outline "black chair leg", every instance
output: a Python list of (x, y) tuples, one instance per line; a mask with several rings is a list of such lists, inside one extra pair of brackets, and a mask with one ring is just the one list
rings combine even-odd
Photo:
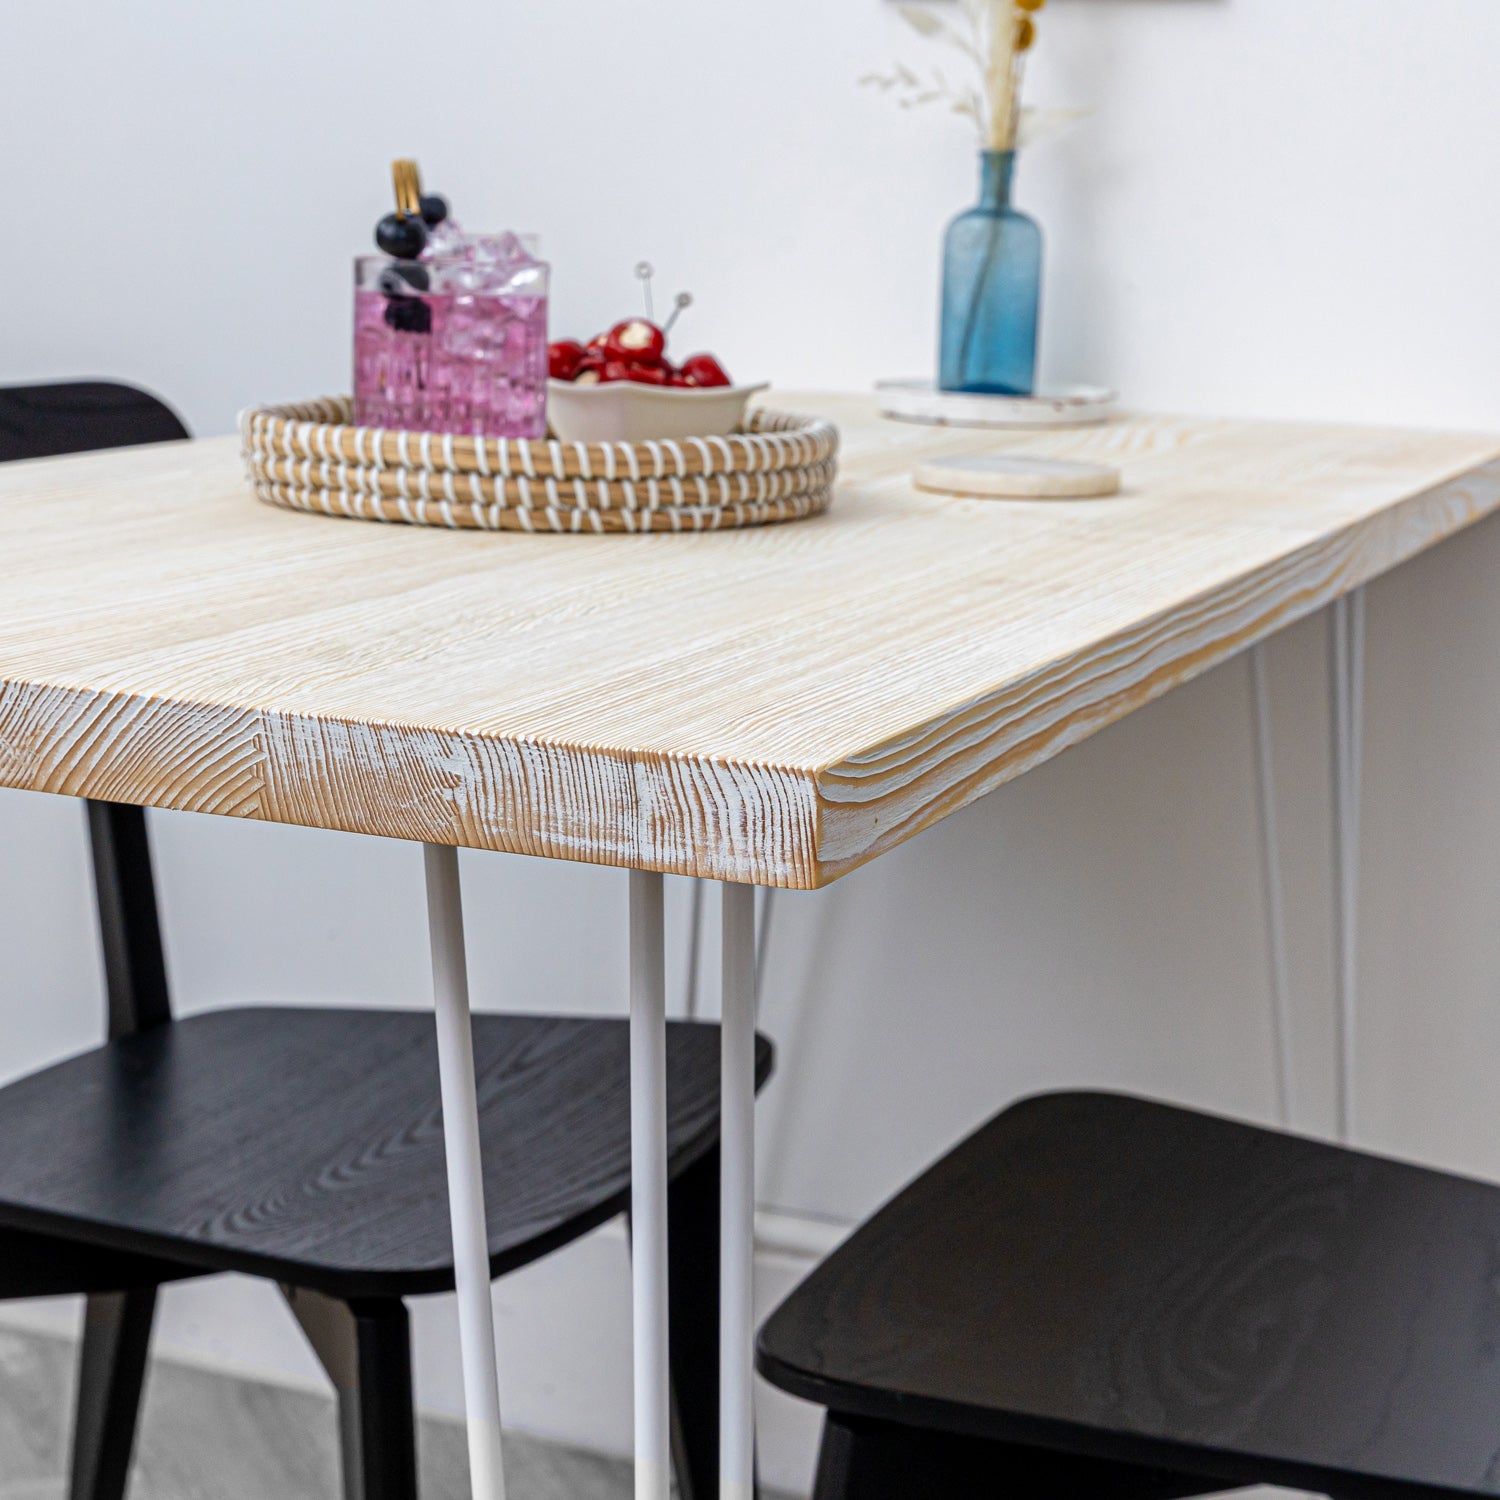
[(336, 1389), (339, 1411), (344, 1500), (417, 1500), (416, 1442), (408, 1315), (399, 1298), (349, 1304), (305, 1290), (282, 1286), (282, 1291)]
[(1104, 1500), (1167, 1500), (1222, 1492), (1224, 1482), (968, 1437), (828, 1414), (825, 1421), (812, 1500), (910, 1500), (913, 1496), (940, 1495), (984, 1497), (1005, 1495), (1008, 1500), (1075, 1500), (1082, 1495)]
[(857, 1432), (830, 1412), (825, 1417), (811, 1500), (855, 1500), (861, 1493), (859, 1482), (862, 1467)]
[(90, 1295), (87, 1299), (75, 1405), (70, 1490), (71, 1500), (121, 1500), (125, 1494), (144, 1383), (156, 1295), (154, 1286), (125, 1292)]
[(719, 1263), (720, 1159), (717, 1145), (673, 1180), (668, 1197), (669, 1287), (669, 1356), (672, 1391), (672, 1431), (673, 1457), (680, 1500), (715, 1500), (719, 1486)]

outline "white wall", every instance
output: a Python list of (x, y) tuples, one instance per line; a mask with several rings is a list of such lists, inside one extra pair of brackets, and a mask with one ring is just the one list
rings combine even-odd
[[(853, 79), (919, 47), (880, 0), (430, 2), (265, 0), (253, 7), (91, 3), (7, 8), (0, 112), (8, 202), (25, 208), (5, 253), (0, 379), (110, 373), (168, 393), (199, 432), (224, 431), (245, 402), (347, 387), (348, 263), (384, 206), (388, 158), (414, 153), (471, 225), (537, 229), (556, 268), (555, 328), (588, 332), (634, 304), (633, 263), (644, 255), (698, 298), (683, 336), (783, 385), (848, 387), (930, 366), (939, 230), (972, 193), (972, 154), (960, 120), (900, 114)], [(1111, 381), (1139, 407), (1500, 427), (1496, 76), (1500, 10), (1491, 0), (1229, 0), (1054, 0), (1029, 88), (1037, 101), (1093, 106), (1090, 122), (1025, 161), (1019, 189), (1050, 235), (1044, 362), (1054, 377)], [(798, 1213), (854, 1219), (1010, 1097), (1053, 1084), (1108, 1083), (1266, 1117), (1272, 1084), (1244, 668), (1238, 661), (1185, 688), (824, 893), (783, 897), (776, 908), (766, 1024), (782, 1044), (782, 1071), (761, 1109), (762, 1201)], [(1500, 1055), (1500, 794), (1494, 748), (1500, 741), (1500, 528), (1488, 523), (1371, 588), (1359, 1123), (1363, 1140), (1475, 1171), (1500, 1173), (1492, 1059)], [(184, 1010), (240, 998), (412, 1002), (424, 994), (414, 849), (172, 815), (156, 819), (174, 979)], [(78, 809), (59, 800), (0, 796), (0, 1071), (15, 1073), (90, 1042), (100, 1030)], [(606, 1234), (501, 1287), (507, 1413), (522, 1424), (620, 1450), (628, 1444), (626, 1287), (622, 1246)], [(620, 1010), (624, 880), (613, 872), (466, 856), (478, 992), (484, 1004)], [(1298, 1026), (1296, 1117), (1311, 1130), (1332, 1124), (1323, 622), (1313, 620), (1272, 644), (1271, 660)], [(268, 1368), (312, 1370), (261, 1287), (216, 1282), (170, 1294), (163, 1342)], [(418, 1316), (420, 1390), (435, 1405), (455, 1400), (456, 1356), (441, 1302)], [(768, 1400), (766, 1471), (781, 1484), (805, 1477), (812, 1424)], [(558, 910), (597, 914), (585, 935), (554, 925)], [(773, 1258), (764, 1269), (769, 1298), (797, 1269)]]

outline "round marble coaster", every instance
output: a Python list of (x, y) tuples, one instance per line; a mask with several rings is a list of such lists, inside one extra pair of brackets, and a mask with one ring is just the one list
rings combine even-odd
[(1050, 427), (1088, 425), (1104, 421), (1111, 413), (1117, 393), (1105, 388), (1078, 386), (1041, 390), (1029, 397), (939, 391), (932, 380), (908, 379), (878, 381), (875, 386), (881, 414), (896, 419), (938, 425), (989, 427)]
[(1121, 480), (1119, 469), (1103, 465), (1014, 454), (976, 453), (935, 458), (921, 463), (913, 471), (913, 482), (923, 490), (990, 498), (1076, 498), (1108, 496), (1119, 491)]

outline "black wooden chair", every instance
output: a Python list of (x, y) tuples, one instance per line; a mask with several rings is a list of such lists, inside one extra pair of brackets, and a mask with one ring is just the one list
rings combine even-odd
[(187, 428), (168, 406), (145, 391), (120, 383), (92, 381), (0, 387), (0, 461), (10, 461), (188, 438)]
[[(338, 1393), (345, 1494), (352, 1500), (411, 1500), (417, 1489), (406, 1297), (453, 1288), (433, 1018), (428, 1009), (233, 1008), (172, 1022), (143, 810), (95, 801), (87, 803), (107, 983), (109, 1040), (103, 1046), (0, 1089), (0, 1298), (88, 1292), (73, 1451), (73, 1500), (119, 1500), (126, 1485), (158, 1285), (188, 1276), (233, 1270), (277, 1281)], [(527, 1264), (625, 1210), (629, 1194), (628, 1025), (623, 1021), (480, 1014), (473, 1025), (492, 1276)], [(718, 1027), (675, 1023), (668, 1027), (670, 1335), (678, 1483), (685, 1500), (702, 1500), (717, 1489)], [(185, 436), (181, 423), (151, 397), (124, 387), (97, 384), (0, 390), (0, 460)], [(770, 1073), (770, 1045), (758, 1038), (757, 1082)]]
[(798, 1286), (760, 1332), (759, 1369), (778, 1386), (827, 1407), (815, 1500), (884, 1500), (895, 1496), (1175, 1497), (1269, 1483), (1353, 1500), (1500, 1495), (1500, 1187), (1141, 1099), (1074, 1092), (1030, 1099), (1002, 1113), (898, 1195)]

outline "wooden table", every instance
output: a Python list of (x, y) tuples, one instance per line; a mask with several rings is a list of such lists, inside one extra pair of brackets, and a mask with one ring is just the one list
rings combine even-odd
[[(753, 886), (819, 887), (1285, 624), (1334, 601), (1342, 999), (1352, 1008), (1353, 850), (1357, 841), (1361, 615), (1347, 600), (1365, 581), (1500, 506), (1500, 437), (1154, 417), (1068, 432), (999, 435), (882, 423), (866, 399), (809, 397), (775, 403), (831, 415), (846, 436), (839, 500), (825, 519), (762, 530), (695, 536), (604, 537), (442, 532), (287, 514), (252, 502), (232, 438), (6, 466), (0, 473), (0, 785), (389, 836), (424, 842), (474, 1491), (488, 1500), (504, 1491), (455, 845), (630, 867), (637, 1497), (667, 1496), (663, 871), (724, 882), (723, 1496), (751, 1495)], [(916, 458), (984, 447), (1107, 460), (1124, 468), (1125, 491), (1114, 499), (1032, 503), (948, 499), (916, 492), (905, 478)]]

